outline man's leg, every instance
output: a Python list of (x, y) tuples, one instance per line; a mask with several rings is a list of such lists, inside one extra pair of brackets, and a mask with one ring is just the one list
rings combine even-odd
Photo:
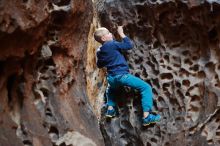
[(111, 76), (107, 76), (108, 85), (106, 90), (107, 104), (107, 108), (108, 106), (106, 114), (107, 117), (114, 117), (116, 115), (115, 106), (116, 106), (115, 99), (115, 90), (117, 87), (117, 85), (115, 81), (115, 78)]
[(151, 111), (153, 104), (153, 96), (152, 89), (150, 85), (139, 78), (134, 76), (130, 74), (125, 74), (127, 75), (124, 75), (120, 78), (119, 79), (120, 84), (126, 86), (133, 88), (139, 91), (141, 95), (142, 99), (141, 98), (142, 103), (142, 107), (144, 112), (148, 112)]
[(115, 102), (115, 96), (114, 91), (115, 89), (111, 87), (111, 86), (108, 82), (108, 85), (106, 89), (106, 95), (107, 99), (106, 103), (107, 101), (107, 106), (115, 106), (116, 105)]
[(118, 78), (118, 82), (119, 81), (121, 85), (128, 86), (138, 90), (141, 94), (142, 97), (141, 102), (142, 100), (143, 115), (143, 126), (146, 126), (152, 123), (154, 123), (160, 120), (161, 118), (159, 114), (155, 115), (148, 113), (152, 110), (153, 104), (153, 96), (152, 89), (150, 85), (139, 78), (136, 77), (130, 74), (125, 74), (127, 75), (124, 75), (120, 78)]

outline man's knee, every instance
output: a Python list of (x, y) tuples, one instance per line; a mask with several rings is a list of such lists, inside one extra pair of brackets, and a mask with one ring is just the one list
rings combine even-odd
[(150, 84), (146, 83), (145, 83), (143, 87), (143, 90), (145, 90), (149, 92), (152, 92), (152, 88)]

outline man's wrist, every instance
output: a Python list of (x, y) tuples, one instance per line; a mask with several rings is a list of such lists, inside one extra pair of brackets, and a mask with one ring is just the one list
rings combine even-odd
[(120, 34), (121, 39), (122, 38), (125, 38), (127, 36), (124, 34)]

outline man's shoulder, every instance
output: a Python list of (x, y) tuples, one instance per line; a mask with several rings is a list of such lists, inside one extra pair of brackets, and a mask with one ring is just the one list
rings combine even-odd
[(106, 42), (106, 43), (102, 45), (102, 49), (103, 48), (116, 47), (116, 45), (117, 41), (113, 40), (112, 41)]

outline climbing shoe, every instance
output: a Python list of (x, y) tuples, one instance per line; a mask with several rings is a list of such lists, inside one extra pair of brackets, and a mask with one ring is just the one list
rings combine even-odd
[(110, 110), (109, 109), (107, 110), (105, 116), (109, 118), (111, 118), (115, 116), (116, 116), (116, 110), (114, 108)]
[(156, 122), (160, 121), (161, 117), (159, 114), (157, 114), (155, 115), (150, 113), (145, 119), (144, 117), (142, 122), (143, 126), (145, 126), (156, 123)]

